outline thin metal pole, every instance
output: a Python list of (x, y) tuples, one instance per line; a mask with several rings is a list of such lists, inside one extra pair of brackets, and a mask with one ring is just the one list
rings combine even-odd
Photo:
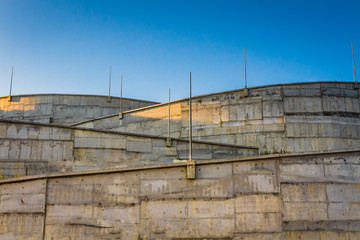
[(357, 82), (356, 79), (355, 62), (354, 58), (354, 54), (353, 45), (351, 42), (352, 50), (353, 64), (354, 73), (354, 77), (355, 83)]
[(189, 88), (190, 92), (189, 101), (189, 161), (192, 161), (192, 100), (191, 102), (192, 98), (191, 83), (191, 73), (190, 71), (189, 80)]
[(170, 96), (171, 92), (170, 91), (170, 87), (169, 90), (169, 96), (168, 111), (168, 138), (170, 138)]
[(10, 94), (9, 95), (11, 100), (12, 89), (13, 75), (14, 66), (13, 68), (12, 66), (11, 80), (10, 85)]
[(111, 65), (110, 67), (109, 81), (109, 92), (108, 101), (111, 101), (110, 91), (111, 89)]
[(122, 84), (123, 76), (121, 73), (121, 89), (120, 102), (120, 113), (122, 113)]
[(246, 68), (246, 51), (244, 47), (244, 64), (245, 72), (244, 70), (245, 74), (245, 88), (247, 88), (247, 83)]

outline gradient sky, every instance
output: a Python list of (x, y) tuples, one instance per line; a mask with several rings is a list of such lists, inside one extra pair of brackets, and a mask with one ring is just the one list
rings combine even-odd
[(124, 75), (123, 96), (163, 102), (168, 100), (168, 88), (172, 88), (172, 99), (188, 97), (188, 75), (192, 71), (193, 95), (197, 95), (234, 89), (244, 87), (244, 66), (243, 49), (246, 47), (248, 87), (271, 84), (310, 81), (354, 81), (352, 60), (351, 41), (354, 45), (356, 67), (360, 74), (360, 0), (324, 1), (308, 0), (294, 1), (228, 1), (198, 0), (186, 1), (166, 0), (137, 1), (47, 0), (0, 0), (0, 96), (8, 95), (12, 66), (14, 66), (13, 94), (46, 93), (63, 93), (108, 95), (109, 68), (112, 64), (112, 95), (120, 96), (120, 75)]

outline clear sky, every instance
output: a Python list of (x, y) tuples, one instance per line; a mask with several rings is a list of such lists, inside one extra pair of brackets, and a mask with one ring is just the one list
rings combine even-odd
[(108, 95), (109, 68), (112, 64), (112, 95), (120, 96), (120, 75), (124, 75), (123, 96), (163, 102), (168, 100), (168, 88), (172, 88), (172, 99), (188, 97), (188, 75), (192, 71), (193, 95), (197, 95), (234, 89), (244, 87), (244, 64), (243, 51), (246, 47), (248, 87), (280, 83), (333, 80), (342, 81), (354, 81), (353, 71), (351, 41), (354, 45), (356, 67), (360, 74), (360, 0), (324, 1), (309, 0), (260, 1), (168, 0), (131, 1), (89, 0), (0, 0), (0, 96), (8, 95), (12, 66), (14, 66), (13, 94), (46, 93), (63, 93)]

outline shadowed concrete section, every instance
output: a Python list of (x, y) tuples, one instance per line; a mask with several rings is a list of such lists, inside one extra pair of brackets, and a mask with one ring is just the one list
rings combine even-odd
[(95, 170), (77, 173), (61, 173), (26, 177), (15, 179), (0, 180), (0, 239), (156, 239), (354, 239), (360, 239), (360, 149), (351, 151), (293, 154), (258, 156), (218, 160), (198, 161), (195, 168), (196, 177), (193, 181), (186, 178), (186, 163), (180, 163), (130, 167), (121, 169)]
[[(0, 97), (0, 119), (19, 120), (30, 122), (46, 123), (69, 124), (109, 115), (120, 112), (120, 99), (117, 97), (111, 97), (110, 103), (108, 96), (86, 95), (51, 94), (37, 94), (33, 95), (16, 95), (11, 97), (11, 102), (9, 96)], [(122, 107), (123, 111), (139, 108), (156, 104), (155, 102), (133, 99), (123, 98), (122, 103)]]
[[(180, 160), (188, 159), (188, 142), (183, 140), (176, 139), (172, 139), (171, 146), (167, 146), (167, 139), (163, 137), (159, 137), (143, 135), (75, 128), (57, 125), (39, 124), (0, 120), (0, 179), (47, 173), (68, 172), (90, 169), (116, 168), (134, 165), (143, 165), (165, 163), (171, 163)], [(193, 159), (198, 160), (214, 159), (243, 156), (250, 156), (258, 154), (258, 148), (252, 147), (237, 146), (228, 144), (217, 144), (198, 141), (193, 141)]]
[[(360, 105), (359, 98), (360, 89), (354, 87), (354, 82), (307, 82), (303, 83), (273, 85), (249, 88), (247, 97), (244, 90), (239, 90), (216, 93), (194, 97), (192, 106), (193, 116), (193, 139), (215, 142), (259, 147), (263, 153), (320, 151), (351, 149), (357, 149), (360, 145)], [(168, 104), (164, 103), (126, 112), (121, 119), (116, 115), (84, 122), (76, 125), (82, 127), (147, 134), (162, 136), (168, 136)], [(188, 114), (189, 110), (188, 98), (171, 102), (171, 136), (185, 140), (188, 136)]]

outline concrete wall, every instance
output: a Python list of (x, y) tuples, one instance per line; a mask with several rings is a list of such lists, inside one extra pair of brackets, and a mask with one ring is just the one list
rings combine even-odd
[(0, 180), (0, 239), (172, 239), (335, 239), (355, 240), (360, 238), (360, 148), (358, 151), (310, 154), (297, 154), (249, 157), (229, 160), (216, 160), (201, 162), (196, 165), (196, 180), (189, 180), (186, 176), (186, 164), (181, 163), (155, 167), (140, 167), (108, 171), (88, 172), (81, 175), (73, 174), (62, 174), (24, 179)]
[[(194, 139), (217, 142), (259, 147), (262, 152), (298, 152), (349, 149), (359, 148), (360, 144), (360, 116), (359, 89), (355, 88), (353, 82), (316, 82), (309, 83), (288, 84), (249, 88), (247, 97), (244, 90), (231, 91), (195, 97), (193, 101), (193, 133)], [(168, 107), (166, 103), (124, 113), (122, 120), (115, 116), (84, 122), (77, 126), (99, 129), (108, 129), (119, 131), (166, 136), (168, 131)], [(188, 135), (188, 99), (171, 102), (171, 136), (185, 139)]]
[[(0, 179), (4, 178), (19, 177), (45, 173), (68, 172), (90, 169), (99, 169), (119, 167), (134, 165), (169, 163), (177, 160), (188, 159), (188, 142), (182, 140), (172, 139), (172, 143), (170, 147), (167, 146), (166, 138), (106, 132), (107, 131), (85, 130), (51, 125), (24, 123), (0, 120)], [(241, 147), (232, 145), (210, 144), (199, 142), (193, 142), (193, 159), (215, 159), (242, 156), (258, 155), (258, 149)]]
[[(24, 120), (30, 122), (49, 123), (70, 124), (117, 113), (120, 111), (120, 99), (116, 97), (112, 97), (110, 103), (107, 96), (85, 95), (46, 94), (39, 95), (24, 95), (12, 96), (11, 101), (9, 97), (0, 97), (0, 119), (19, 120)], [(139, 108), (155, 104), (155, 102), (124, 98), (122, 102), (123, 111)]]

